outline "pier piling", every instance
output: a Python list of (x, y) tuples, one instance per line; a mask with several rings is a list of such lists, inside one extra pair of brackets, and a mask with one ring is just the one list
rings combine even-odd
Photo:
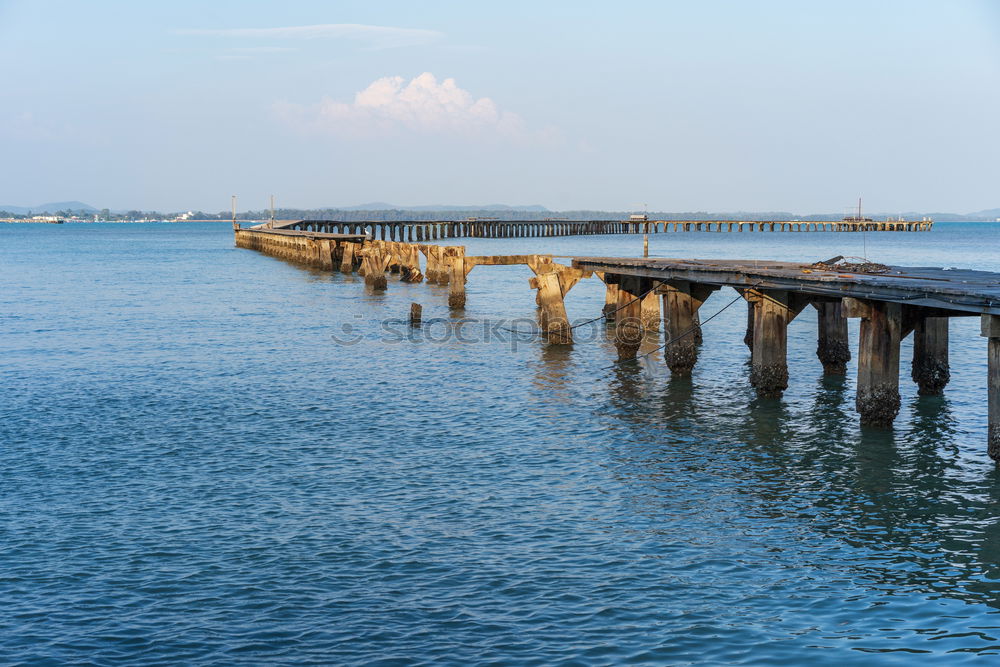
[(664, 349), (665, 362), (672, 373), (676, 375), (688, 375), (697, 361), (697, 343), (693, 329), (697, 326), (696, 319), (698, 310), (714, 289), (708, 286), (691, 283), (687, 281), (672, 281), (659, 286), (658, 291), (662, 294), (663, 310), (664, 334), (668, 342)]
[(831, 301), (819, 301), (812, 303), (818, 314), (818, 332), (817, 355), (823, 366), (824, 374), (831, 375), (846, 375), (846, 364), (851, 358), (848, 336), (848, 325), (847, 318), (843, 316), (842, 302), (838, 299)]
[(641, 313), (641, 298), (645, 292), (651, 289), (653, 283), (650, 279), (627, 275), (617, 275), (612, 278), (618, 280), (618, 300), (614, 338), (619, 360), (635, 359), (643, 337), (643, 331)]
[(901, 402), (899, 391), (899, 371), (900, 343), (902, 328), (902, 305), (898, 303), (845, 298), (843, 302), (845, 316), (861, 318), (859, 347), (856, 410), (860, 415), (862, 425), (881, 427), (890, 427), (899, 411)]
[(988, 356), (987, 371), (988, 413), (988, 454), (995, 461), (1000, 462), (1000, 316), (994, 315), (982, 315), (981, 330), (981, 335), (988, 339), (987, 352)]
[(800, 297), (783, 290), (745, 290), (743, 297), (754, 304), (752, 361), (750, 377), (750, 381), (760, 398), (780, 398), (788, 384), (787, 351), (787, 326), (807, 303)]
[(949, 317), (919, 317), (914, 324), (913, 356), (911, 367), (911, 377), (918, 386), (918, 394), (923, 396), (940, 395), (950, 379), (949, 358)]

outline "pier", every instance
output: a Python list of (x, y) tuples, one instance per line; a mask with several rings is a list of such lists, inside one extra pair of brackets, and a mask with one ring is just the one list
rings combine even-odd
[(267, 222), (255, 227), (261, 229), (288, 230), (342, 234), (363, 234), (377, 240), (420, 242), (452, 238), (525, 238), (607, 234), (647, 234), (687, 232), (725, 232), (740, 233), (763, 232), (909, 232), (931, 231), (933, 224), (931, 220), (910, 221), (904, 220), (875, 221), (869, 220), (813, 221), (791, 220), (758, 221), (724, 220), (569, 220), (546, 219), (519, 221), (470, 219), (459, 221), (371, 221), (353, 222), (330, 220), (307, 220)]
[[(236, 245), (321, 269), (357, 273), (374, 289), (388, 289), (388, 276), (398, 275), (401, 282), (427, 282), (449, 285), (448, 307), (458, 310), (466, 305), (465, 283), (476, 266), (523, 264), (534, 273), (527, 286), (535, 290), (540, 331), (547, 344), (573, 344), (573, 328), (566, 315), (565, 298), (578, 281), (596, 276), (605, 284), (606, 299), (601, 318), (614, 326), (614, 340), (620, 362), (636, 358), (642, 342), (662, 331), (664, 360), (673, 375), (689, 375), (699, 360), (700, 308), (722, 287), (734, 288), (746, 305), (747, 327), (743, 342), (750, 349), (750, 383), (761, 398), (780, 398), (790, 382), (787, 360), (787, 329), (790, 322), (811, 309), (818, 319), (817, 357), (827, 375), (844, 375), (853, 348), (857, 350), (858, 375), (855, 408), (863, 426), (889, 428), (899, 412), (900, 342), (912, 333), (914, 340), (910, 374), (921, 395), (941, 394), (949, 383), (949, 318), (978, 317), (987, 345), (988, 456), (1000, 463), (1000, 273), (931, 267), (837, 265), (836, 259), (814, 264), (758, 260), (710, 260), (650, 258), (575, 257), (565, 264), (546, 254), (479, 256), (467, 255), (463, 246), (379, 240), (360, 233), (334, 233), (293, 229), (234, 228)], [(852, 317), (860, 320), (860, 337), (852, 346), (846, 322)]]

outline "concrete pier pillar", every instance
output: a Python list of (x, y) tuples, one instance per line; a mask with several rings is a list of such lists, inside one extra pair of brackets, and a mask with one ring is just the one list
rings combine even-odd
[(643, 330), (650, 332), (659, 331), (661, 318), (660, 298), (655, 289), (651, 289), (642, 299), (641, 304), (641, 315)]
[(949, 317), (920, 317), (914, 324), (913, 358), (911, 365), (911, 377), (918, 386), (918, 394), (923, 396), (940, 395), (950, 380), (949, 353)]
[(891, 426), (900, 408), (899, 379), (899, 352), (902, 329), (902, 305), (895, 303), (844, 298), (843, 303), (845, 316), (861, 318), (859, 347), (856, 410), (860, 415), (862, 425), (885, 427)]
[(569, 344), (573, 342), (571, 329), (565, 309), (562, 289), (560, 283), (558, 271), (550, 271), (545, 273), (540, 273), (531, 279), (531, 285), (537, 289), (539, 312), (539, 323), (544, 336), (550, 344)]
[(345, 273), (351, 273), (354, 269), (354, 263), (355, 243), (347, 241), (342, 243), (343, 249), (340, 270)]
[(447, 258), (449, 275), (449, 295), (448, 304), (450, 309), (461, 309), (465, 307), (466, 301), (466, 296), (465, 283), (466, 279), (464, 254), (455, 253)]
[(652, 287), (652, 281), (647, 278), (621, 275), (617, 276), (619, 289), (615, 331), (615, 343), (619, 360), (631, 359), (635, 358), (641, 343), (644, 334), (641, 317), (641, 296)]
[(711, 288), (686, 281), (671, 281), (660, 286), (659, 290), (662, 294), (664, 331), (666, 342), (664, 349), (664, 359), (671, 372), (676, 375), (689, 375), (697, 360), (697, 343), (694, 336), (697, 325), (696, 321), (697, 311), (712, 292)]
[(988, 394), (988, 453), (993, 460), (1000, 463), (1000, 316), (990, 315), (982, 315), (981, 335), (988, 338), (987, 388)]
[(618, 283), (606, 282), (606, 289), (605, 304), (603, 308), (602, 313), (606, 322), (614, 322), (617, 314), (616, 311), (618, 304), (618, 296), (619, 288)]
[(747, 303), (747, 324), (743, 341), (750, 351), (752, 357), (754, 333), (754, 311), (755, 311), (753, 302), (748, 300)]
[(788, 384), (787, 353), (787, 326), (805, 304), (796, 297), (783, 290), (746, 290), (743, 296), (754, 304), (752, 361), (750, 381), (760, 398), (780, 398)]
[(843, 314), (842, 305), (840, 300), (825, 302), (817, 302), (813, 304), (818, 314), (818, 330), (817, 355), (823, 366), (824, 373), (828, 375), (846, 375), (846, 364), (851, 358), (848, 337), (848, 326), (847, 319)]

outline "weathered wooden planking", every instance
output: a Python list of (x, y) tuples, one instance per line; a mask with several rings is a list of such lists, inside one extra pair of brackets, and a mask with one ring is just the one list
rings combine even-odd
[(987, 314), (1000, 315), (1000, 273), (935, 267), (916, 267), (892, 266), (887, 274), (847, 273), (817, 270), (806, 264), (765, 260), (704, 260), (589, 257), (575, 257), (572, 261), (573, 268), (665, 280), (685, 280), (697, 283), (745, 288), (753, 285), (761, 289), (775, 289), (806, 293), (818, 297), (843, 297), (894, 302), (940, 309), (956, 314)]

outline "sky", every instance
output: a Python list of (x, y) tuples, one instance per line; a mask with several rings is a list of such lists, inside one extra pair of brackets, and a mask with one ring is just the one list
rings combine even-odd
[(263, 209), (272, 193), (279, 206), (302, 208), (347, 206), (376, 201), (405, 205), (541, 204), (551, 209), (843, 212), (862, 195), (870, 212), (941, 211), (964, 213), (1000, 206), (1000, 0), (858, 0), (573, 1), (196, 2), (0, 1), (0, 204), (31, 206), (50, 201), (79, 200), (100, 208), (225, 211), (235, 193), (242, 209)]

